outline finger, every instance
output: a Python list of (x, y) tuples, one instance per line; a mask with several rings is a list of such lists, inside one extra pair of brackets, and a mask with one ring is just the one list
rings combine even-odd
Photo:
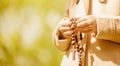
[(66, 31), (70, 31), (72, 29), (69, 27), (59, 27), (59, 30), (62, 32)]
[(60, 25), (63, 26), (70, 26), (72, 23), (71, 24), (70, 20), (63, 20), (65, 21), (61, 21)]
[(90, 29), (86, 31), (82, 31), (82, 33), (92, 33), (92, 31)]
[(72, 37), (70, 36), (64, 36), (65, 38), (70, 39)]
[(90, 23), (87, 19), (87, 21), (83, 21), (78, 23), (77, 26), (79, 28), (87, 27), (87, 26), (91, 25), (91, 21)]
[(84, 21), (85, 21), (89, 18), (87, 17), (81, 17), (83, 18), (79, 18), (76, 22), (77, 23)]
[(64, 32), (64, 35), (68, 36), (72, 36), (72, 31), (68, 31)]
[(66, 27), (67, 26), (71, 26), (73, 24), (70, 22), (66, 22), (61, 25), (62, 26)]
[(89, 32), (93, 32), (93, 27), (91, 26), (88, 27), (80, 28), (79, 31), (85, 33)]

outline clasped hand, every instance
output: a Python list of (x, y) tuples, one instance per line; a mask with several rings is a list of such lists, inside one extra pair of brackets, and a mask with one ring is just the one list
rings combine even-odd
[[(79, 31), (83, 33), (95, 33), (95, 35), (97, 31), (96, 18), (94, 16), (90, 15), (86, 16), (80, 18), (77, 18), (76, 25), (77, 23), (77, 27), (75, 29), (75, 33), (77, 33)], [(71, 28), (72, 22), (70, 22), (70, 19), (72, 18), (64, 18), (64, 21), (63, 19), (59, 25), (59, 28), (58, 29), (62, 35), (63, 38), (71, 38), (72, 36), (72, 29)]]

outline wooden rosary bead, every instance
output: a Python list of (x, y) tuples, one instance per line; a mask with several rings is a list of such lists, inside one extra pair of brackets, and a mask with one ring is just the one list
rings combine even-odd
[(76, 41), (72, 41), (71, 44), (74, 45), (75, 45)]
[(75, 38), (72, 38), (72, 41), (75, 41)]
[(74, 23), (71, 27), (71, 29), (75, 29), (76, 25)]
[(80, 33), (80, 40), (84, 39), (82, 37), (82, 33)]

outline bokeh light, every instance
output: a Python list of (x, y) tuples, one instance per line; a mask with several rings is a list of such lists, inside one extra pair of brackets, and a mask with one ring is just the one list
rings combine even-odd
[(56, 48), (52, 42), (52, 33), (57, 25), (58, 21), (60, 20), (63, 15), (65, 8), (66, 4), (66, 0), (0, 0), (0, 66), (60, 66), (60, 62), (62, 57), (62, 52), (61, 52)]

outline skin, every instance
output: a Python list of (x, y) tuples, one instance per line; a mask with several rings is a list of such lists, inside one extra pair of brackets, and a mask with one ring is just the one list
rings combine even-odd
[(72, 32), (71, 28), (69, 27), (73, 24), (71, 23), (69, 18), (64, 18), (64, 22), (61, 22), (58, 30), (61, 32), (62, 37), (67, 39), (70, 38), (71, 38)]
[[(97, 31), (96, 18), (94, 16), (90, 15), (86, 16), (80, 18), (76, 21), (77, 27), (75, 30), (76, 34), (77, 32), (78, 31), (79, 31), (83, 33), (95, 33), (96, 35)], [(70, 18), (66, 18), (65, 17), (64, 22), (61, 23), (58, 30), (61, 32), (63, 38), (70, 39), (72, 35), (71, 25)]]
[(97, 31), (96, 18), (94, 16), (90, 15), (83, 17), (77, 20), (79, 21), (76, 21), (77, 25), (78, 28), (80, 32), (85, 33), (95, 33), (96, 35)]

